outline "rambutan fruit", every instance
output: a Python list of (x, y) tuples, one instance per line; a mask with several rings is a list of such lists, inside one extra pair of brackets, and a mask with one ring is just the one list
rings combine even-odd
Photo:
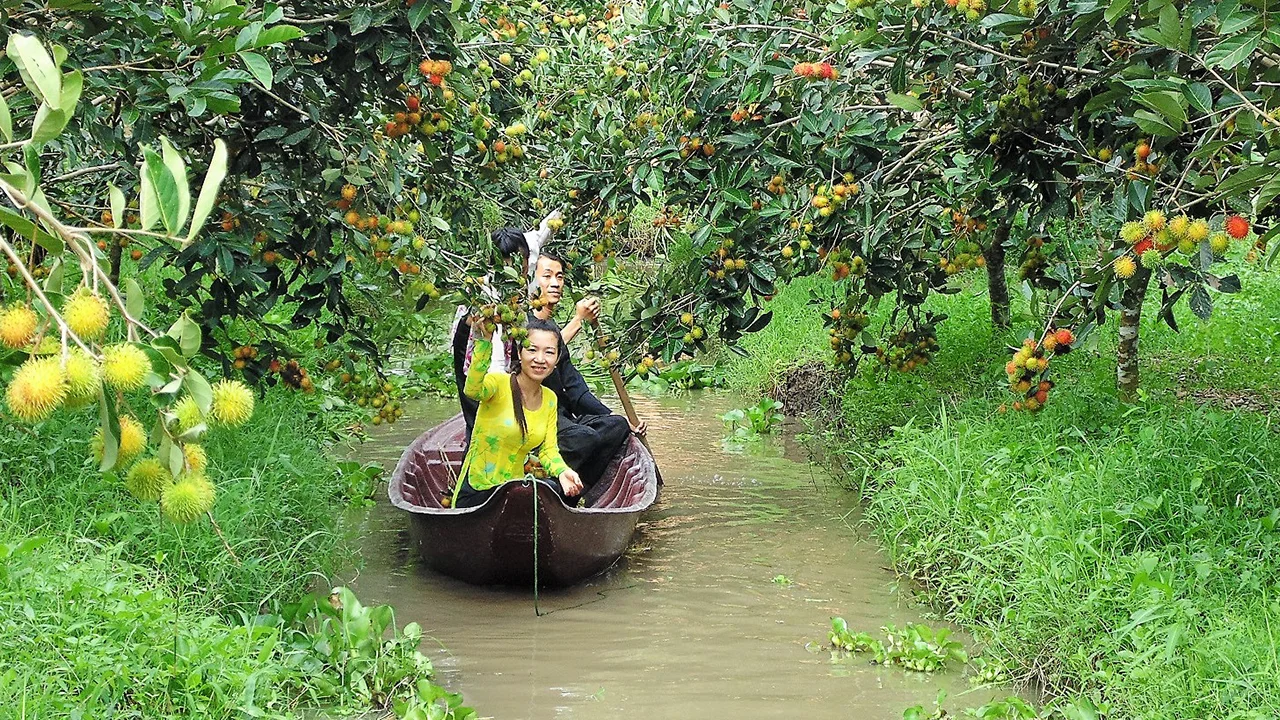
[(187, 443), (182, 448), (186, 464), (190, 472), (202, 476), (208, 465), (208, 458), (205, 449), (200, 445), (192, 443)]
[(6, 399), (10, 413), (17, 418), (26, 422), (36, 422), (46, 419), (64, 402), (67, 392), (66, 378), (59, 357), (37, 357), (26, 360), (15, 372), (6, 392)]
[(1057, 345), (1056, 335), (1050, 334), (1044, 338), (1043, 343), (1044, 349), (1048, 352), (1053, 352)]
[(243, 424), (252, 416), (254, 409), (254, 397), (252, 392), (243, 382), (230, 380), (222, 380), (213, 387), (213, 395), (211, 409), (212, 418), (219, 423), (229, 426), (237, 426)]
[(1185, 215), (1179, 215), (1168, 222), (1168, 229), (1172, 235), (1180, 239), (1187, 235), (1191, 224), (1190, 218)]
[[(117, 466), (128, 462), (139, 455), (146, 448), (147, 438), (146, 431), (139, 421), (128, 415), (119, 416), (120, 432), (117, 456)], [(95, 462), (100, 464), (103, 460), (104, 448), (105, 443), (103, 429), (99, 428), (95, 433), (91, 441), (91, 448)]]
[(26, 346), (33, 340), (38, 324), (38, 317), (32, 309), (24, 305), (14, 305), (0, 311), (0, 342), (10, 348), (18, 349)]
[(1208, 222), (1202, 219), (1199, 219), (1192, 222), (1188, 228), (1187, 233), (1187, 237), (1198, 243), (1209, 237), (1210, 229)]
[(1157, 210), (1152, 210), (1145, 213), (1142, 222), (1143, 226), (1150, 232), (1154, 233), (1165, 229), (1167, 222), (1165, 214)]
[(188, 474), (165, 488), (160, 497), (161, 508), (165, 516), (172, 521), (185, 524), (191, 522), (212, 509), (215, 495), (214, 487), (203, 474)]
[(62, 311), (63, 318), (71, 331), (85, 340), (96, 340), (105, 333), (110, 318), (109, 307), (104, 299), (82, 286), (73, 293), (63, 306)]
[(176, 418), (176, 425), (174, 430), (177, 435), (184, 435), (200, 425), (205, 424), (206, 420), (197, 403), (191, 396), (185, 396), (172, 406), (171, 410)]
[(125, 476), (125, 486), (129, 493), (141, 501), (149, 502), (160, 500), (175, 483), (170, 472), (158, 459), (148, 458), (136, 463)]
[(1246, 237), (1249, 233), (1250, 229), (1250, 225), (1249, 221), (1239, 215), (1231, 215), (1226, 219), (1225, 226), (1225, 230), (1230, 237), (1238, 240)]
[(1132, 278), (1137, 269), (1136, 263), (1129, 255), (1123, 255), (1115, 259), (1113, 266), (1116, 277), (1122, 280)]
[(101, 385), (101, 371), (96, 361), (86, 353), (78, 348), (74, 348), (69, 351), (64, 367), (67, 386), (66, 406), (71, 407), (80, 407), (88, 404), (97, 398), (99, 389)]
[(1135, 255), (1140, 256), (1147, 251), (1154, 248), (1155, 244), (1153, 240), (1149, 238), (1146, 238), (1135, 245), (1133, 251)]
[(1214, 255), (1220, 257), (1225, 255), (1230, 245), (1230, 239), (1228, 235), (1222, 232), (1213, 234), (1209, 242), (1210, 248)]
[(124, 392), (137, 390), (144, 387), (148, 373), (152, 370), (149, 356), (140, 348), (128, 342), (103, 347), (103, 378), (109, 386)]
[(1069, 345), (1074, 342), (1075, 337), (1073, 333), (1070, 329), (1062, 328), (1055, 331), (1054, 335), (1059, 345)]
[(1140, 256), (1140, 260), (1142, 267), (1149, 269), (1155, 269), (1161, 266), (1164, 261), (1164, 255), (1158, 250), (1153, 248), (1143, 252)]
[(1120, 231), (1120, 235), (1123, 240), (1131, 245), (1135, 244), (1143, 239), (1147, 235), (1147, 231), (1142, 223), (1135, 221), (1131, 221), (1123, 224)]
[(1199, 245), (1185, 236), (1178, 241), (1178, 251), (1186, 255), (1192, 255), (1198, 253)]

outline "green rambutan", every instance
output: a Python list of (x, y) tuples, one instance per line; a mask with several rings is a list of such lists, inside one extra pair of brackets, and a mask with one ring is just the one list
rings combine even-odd
[(138, 390), (144, 386), (148, 375), (152, 369), (149, 357), (142, 349), (135, 345), (127, 343), (122, 343), (103, 347), (103, 378), (108, 385), (123, 392)]
[(107, 302), (87, 288), (82, 286), (73, 293), (63, 306), (62, 312), (63, 318), (70, 330), (83, 339), (92, 340), (99, 338), (104, 334), (109, 322), (109, 308)]
[(1147, 231), (1142, 223), (1135, 221), (1130, 221), (1123, 224), (1120, 231), (1121, 238), (1127, 243), (1131, 245), (1135, 244), (1147, 236)]
[[(120, 432), (117, 456), (117, 466), (127, 463), (142, 452), (146, 448), (147, 438), (146, 431), (139, 421), (128, 415), (119, 416)], [(91, 441), (94, 460), (100, 464), (103, 460), (105, 440), (103, 431), (100, 426)]]
[(1209, 237), (1210, 231), (1210, 227), (1208, 222), (1202, 219), (1198, 219), (1191, 223), (1187, 231), (1187, 237), (1198, 243)]
[(1192, 255), (1198, 252), (1199, 244), (1184, 236), (1178, 242), (1178, 251), (1186, 255)]
[(214, 420), (224, 425), (231, 426), (237, 426), (244, 423), (252, 416), (254, 409), (254, 397), (252, 392), (243, 382), (223, 379), (213, 387), (211, 410), (211, 414)]
[(172, 406), (171, 411), (176, 419), (174, 431), (178, 435), (184, 435), (199, 426), (205, 424), (206, 420), (197, 403), (191, 396), (185, 396)]
[(1142, 267), (1149, 269), (1155, 269), (1161, 266), (1164, 260), (1163, 254), (1159, 250), (1152, 248), (1142, 253), (1140, 260)]
[(160, 498), (161, 509), (166, 517), (177, 523), (189, 523), (213, 508), (215, 493), (214, 487), (203, 474), (187, 474), (164, 490)]
[(59, 357), (33, 357), (24, 362), (15, 372), (6, 392), (6, 400), (10, 413), (19, 419), (28, 422), (36, 422), (46, 419), (64, 402), (67, 392), (66, 378)]
[(161, 499), (173, 485), (174, 481), (170, 472), (158, 459), (148, 458), (138, 462), (128, 473), (125, 478), (126, 489), (136, 498), (143, 501), (155, 501)]
[(1214, 255), (1220, 257), (1224, 256), (1227, 252), (1230, 246), (1231, 238), (1224, 232), (1213, 233), (1209, 241), (1210, 248)]

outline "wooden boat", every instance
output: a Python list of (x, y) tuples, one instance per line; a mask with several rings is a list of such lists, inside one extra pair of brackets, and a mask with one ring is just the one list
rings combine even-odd
[(405, 451), (390, 480), (387, 492), (393, 505), (410, 513), (410, 533), (425, 563), (433, 569), (474, 584), (528, 585), (534, 581), (534, 496), (536, 492), (538, 583), (549, 586), (569, 585), (606, 570), (618, 560), (630, 542), (640, 514), (656, 502), (661, 484), (653, 456), (638, 439), (632, 435), (607, 468), (601, 480), (587, 494), (584, 508), (567, 507), (556, 492), (542, 482), (514, 481), (501, 486), (482, 506), (458, 509), (446, 507), (464, 457), (465, 422), (460, 414), (419, 436)]

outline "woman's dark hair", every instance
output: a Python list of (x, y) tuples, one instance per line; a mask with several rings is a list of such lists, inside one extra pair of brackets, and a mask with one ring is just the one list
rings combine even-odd
[(492, 231), (491, 240), (500, 257), (505, 259), (519, 257), (523, 259), (522, 271), (527, 267), (530, 251), (523, 232), (519, 228), (505, 227)]
[[(513, 411), (523, 437), (527, 435), (527, 420), (524, 413), (523, 396), (517, 380), (520, 369), (520, 363), (519, 348), (516, 348), (514, 361), (509, 376), (513, 405)], [(548, 331), (556, 334), (558, 341), (560, 337), (560, 329), (554, 322), (530, 316), (524, 328), (529, 332), (538, 331)], [(557, 348), (557, 363), (560, 357)]]

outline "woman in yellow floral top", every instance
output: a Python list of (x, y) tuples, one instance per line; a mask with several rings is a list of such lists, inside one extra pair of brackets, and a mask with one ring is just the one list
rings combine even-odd
[(555, 327), (544, 321), (531, 319), (527, 325), (528, 338), (511, 373), (488, 373), (493, 346), (490, 338), (477, 329), (482, 323), (473, 322), (474, 349), (464, 388), (464, 394), (480, 403), (463, 469), (463, 476), (455, 492), (454, 507), (482, 505), (500, 484), (525, 477), (524, 467), (528, 454), (536, 448), (540, 462), (550, 477), (557, 477), (563, 496), (576, 497), (584, 487), (577, 473), (566, 465), (560, 454), (557, 443), (557, 399), (555, 393), (541, 385), (557, 364), (560, 336)]

